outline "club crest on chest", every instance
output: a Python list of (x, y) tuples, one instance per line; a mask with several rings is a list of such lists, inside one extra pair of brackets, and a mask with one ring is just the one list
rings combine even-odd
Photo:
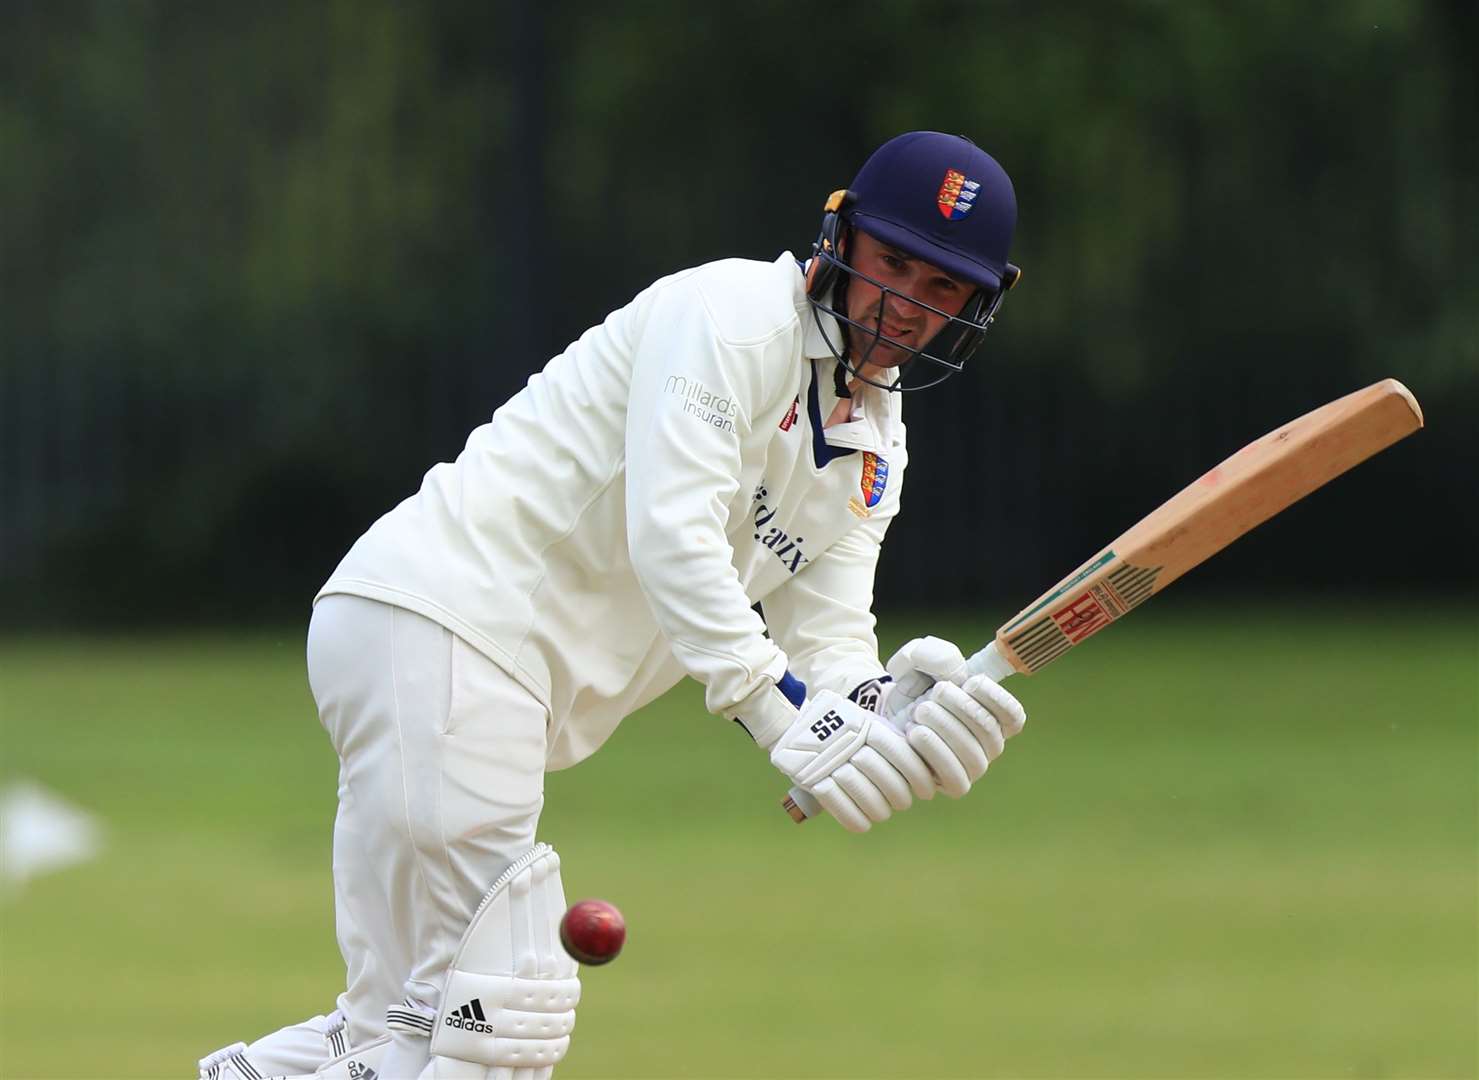
[(886, 487), (888, 476), (888, 465), (885, 459), (874, 453), (866, 451), (862, 455), (861, 477), (860, 481), (861, 497), (855, 495), (850, 498), (848, 504), (850, 510), (859, 518), (871, 517), (871, 511), (881, 500)]

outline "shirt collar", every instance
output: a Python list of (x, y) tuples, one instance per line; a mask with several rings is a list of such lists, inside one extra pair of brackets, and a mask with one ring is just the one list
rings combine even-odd
[[(852, 395), (851, 420), (826, 428), (822, 435), (829, 445), (873, 452), (886, 455), (891, 445), (900, 414), (900, 395), (860, 381)], [(825, 419), (840, 401), (835, 386), (835, 371), (839, 361), (829, 356), (816, 362), (821, 413)]]
[[(884, 454), (888, 452), (901, 411), (900, 395), (859, 380), (850, 421), (827, 428), (822, 434), (829, 445)], [(843, 342), (842, 326), (835, 317), (813, 306), (805, 296), (805, 272), (810, 263), (798, 261), (798, 313), (803, 322), (803, 351), (806, 359), (815, 360), (822, 417), (827, 417), (838, 401), (835, 385), (835, 369), (839, 363), (831, 346), (841, 349)]]

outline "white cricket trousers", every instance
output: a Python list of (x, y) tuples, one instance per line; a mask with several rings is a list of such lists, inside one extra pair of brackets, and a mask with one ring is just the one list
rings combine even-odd
[[(385, 1033), (385, 1009), (407, 999), (436, 1009), (460, 939), (485, 891), (510, 863), (532, 847), (542, 802), (548, 716), (546, 708), (494, 663), (445, 628), (407, 610), (354, 596), (330, 594), (315, 604), (307, 644), (309, 681), (321, 720), (339, 757), (338, 808), (332, 845), (337, 937), (348, 975), (338, 1006), (348, 1019), (351, 1045), (360, 1046)], [(398, 1033), (382, 1074), (387, 1080), (416, 1075), (427, 1058), (427, 1040)], [(263, 1071), (311, 1072), (304, 1061), (258, 1062), (256, 1045), (247, 1055)]]

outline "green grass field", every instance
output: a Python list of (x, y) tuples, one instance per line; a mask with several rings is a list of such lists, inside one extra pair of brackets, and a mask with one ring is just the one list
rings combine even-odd
[[(1461, 609), (1191, 610), (1160, 603), (1034, 678), (1012, 684), (1031, 714), (1026, 731), (968, 800), (921, 805), (861, 838), (823, 822), (795, 828), (777, 806), (785, 784), (733, 726), (706, 716), (690, 685), (627, 722), (601, 755), (549, 780), (541, 834), (562, 852), (569, 896), (603, 895), (623, 907), (631, 927), (627, 951), (613, 966), (587, 971), (575, 1042), (559, 1077), (1459, 1077), (1479, 1068), (1479, 808), (1479, 627)], [(300, 627), (280, 635), (0, 640), (0, 747), (4, 778), (34, 777), (104, 818), (110, 843), (101, 859), (39, 879), (0, 908), (0, 1075), (11, 1077), (190, 1077), (201, 1053), (331, 1007), (339, 982), (328, 868), (335, 765), (306, 691)], [(977, 643), (988, 628), (959, 623), (929, 628)], [(885, 625), (888, 646), (922, 626), (903, 619)]]

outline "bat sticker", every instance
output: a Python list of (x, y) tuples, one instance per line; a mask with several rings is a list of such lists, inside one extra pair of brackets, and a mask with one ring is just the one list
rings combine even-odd
[(1128, 563), (1117, 568), (1108, 575), (1108, 582), (1123, 602), (1126, 610), (1135, 607), (1153, 594), (1156, 579), (1163, 567), (1136, 567)]
[(1002, 633), (1007, 633), (1059, 599), (1072, 589), (1095, 574), (1103, 567), (1113, 562), (1118, 557), (1113, 549), (1108, 549), (1099, 556), (1086, 564), (1063, 581), (1031, 608), (1021, 613), (1013, 622), (1002, 628)]
[(1035, 671), (1067, 651), (1073, 644), (1051, 616), (1044, 616), (1009, 639), (1007, 643), (1031, 672)]
[(1063, 607), (1053, 612), (1051, 617), (1071, 643), (1076, 645), (1111, 622), (1111, 617), (1090, 591), (1084, 593)]

